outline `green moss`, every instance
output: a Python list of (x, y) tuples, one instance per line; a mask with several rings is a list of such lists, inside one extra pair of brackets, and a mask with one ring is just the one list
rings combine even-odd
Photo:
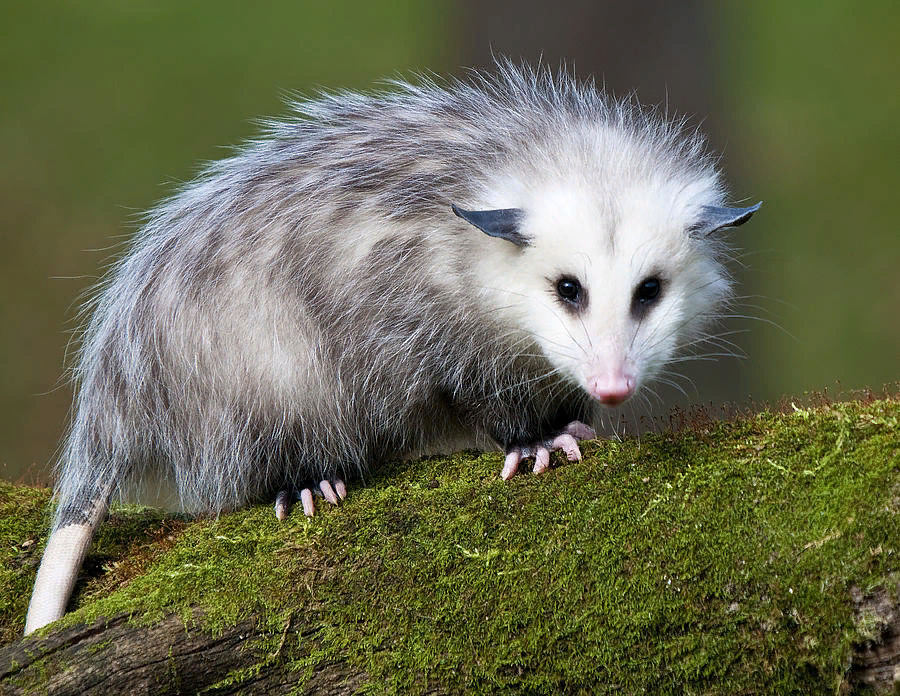
[(24, 614), (17, 616), (24, 611), (39, 560), (39, 541), (44, 535), (49, 519), (45, 514), (50, 494), (50, 490), (17, 486), (0, 480), (0, 642), (6, 643), (18, 637), (24, 627)]
[[(97, 597), (108, 595), (115, 589), (143, 572), (172, 545), (186, 522), (182, 517), (164, 515), (161, 511), (135, 505), (114, 505), (109, 516), (97, 534), (76, 587), (76, 606), (86, 603)], [(35, 575), (48, 534), (52, 509), (49, 489), (19, 486), (0, 480), (0, 623), (0, 642), (7, 643), (18, 638), (24, 629), (24, 619)]]
[[(306, 679), (316, 666), (344, 660), (367, 675), (372, 692), (412, 693), (435, 681), (461, 691), (515, 690), (536, 693), (660, 690), (712, 693), (838, 689), (844, 678), (854, 642), (877, 635), (879, 618), (863, 613), (855, 624), (850, 589), (885, 587), (898, 569), (900, 490), (900, 404), (884, 400), (760, 414), (747, 419), (616, 442), (585, 443), (583, 462), (557, 467), (539, 478), (523, 474), (508, 482), (499, 481), (500, 454), (465, 454), (388, 466), (365, 487), (357, 486), (341, 509), (325, 507), (311, 520), (296, 510), (285, 523), (277, 523), (268, 505), (180, 527), (164, 549), (116, 583), (121, 589), (101, 598), (107, 572), (83, 584), (71, 623), (128, 610), (142, 623), (174, 611), (189, 620), (192, 606), (204, 609), (203, 630), (215, 632), (254, 613), (270, 637), (258, 642), (259, 664), (228, 677), (229, 685), (276, 664)], [(105, 529), (98, 544), (128, 555), (147, 531), (178, 522), (131, 511), (120, 518), (136, 521), (123, 538)], [(291, 621), (317, 627), (316, 637), (298, 642), (285, 638)], [(31, 523), (40, 529), (44, 493)]]

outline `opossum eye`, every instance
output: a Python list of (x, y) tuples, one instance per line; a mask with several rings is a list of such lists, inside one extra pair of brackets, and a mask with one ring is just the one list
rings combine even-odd
[(635, 303), (641, 305), (646, 305), (656, 300), (660, 293), (661, 289), (661, 284), (659, 279), (655, 277), (650, 277), (643, 280), (637, 287), (635, 294)]
[(575, 305), (581, 304), (583, 297), (583, 290), (580, 282), (576, 279), (569, 277), (561, 277), (556, 284), (556, 291), (558, 295), (564, 302)]

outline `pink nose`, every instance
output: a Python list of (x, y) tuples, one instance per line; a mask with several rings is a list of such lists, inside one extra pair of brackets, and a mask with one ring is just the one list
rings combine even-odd
[(632, 396), (635, 388), (634, 379), (629, 376), (619, 374), (591, 378), (588, 383), (589, 392), (592, 397), (603, 404), (611, 407), (619, 405)]

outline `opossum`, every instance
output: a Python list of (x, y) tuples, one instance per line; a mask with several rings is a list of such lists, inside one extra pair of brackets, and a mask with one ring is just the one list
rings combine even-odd
[(618, 100), (569, 72), (500, 61), (493, 73), (474, 72), (463, 79), (396, 81), (383, 94), (332, 93), (292, 103), (293, 117), (268, 123), (263, 135), (219, 163), (150, 212), (127, 253), (112, 269), (96, 294), (80, 351), (72, 424), (59, 466), (57, 511), (27, 616), (26, 634), (62, 616), (83, 558), (111, 499), (153, 481), (170, 481), (184, 512), (213, 515), (275, 498), (279, 518), (298, 492), (307, 515), (314, 514), (313, 489), (335, 504), (346, 495), (345, 480), (357, 479), (386, 460), (469, 446), (498, 446), (507, 454), (501, 476), (508, 479), (530, 457), (537, 473), (548, 469), (551, 449), (562, 449), (569, 460), (581, 458), (577, 440), (592, 437), (602, 408), (619, 406), (660, 373), (678, 351), (702, 340), (730, 297), (729, 248), (721, 230), (745, 223), (760, 206), (728, 208), (722, 177), (701, 133), (631, 99)]

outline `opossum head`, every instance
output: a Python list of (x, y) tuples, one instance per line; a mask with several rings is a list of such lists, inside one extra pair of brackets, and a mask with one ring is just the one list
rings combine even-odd
[(682, 181), (645, 180), (630, 186), (617, 185), (614, 197), (589, 185), (566, 180), (517, 197), (525, 203), (520, 207), (470, 211), (454, 205), (454, 212), (492, 238), (483, 240), (488, 250), (478, 264), (503, 309), (532, 337), (554, 369), (605, 406), (617, 406), (631, 397), (643, 384), (657, 376), (678, 351), (699, 338), (710, 319), (714, 319), (730, 291), (730, 280), (722, 262), (722, 229), (745, 223), (758, 208), (722, 208), (717, 180)]

